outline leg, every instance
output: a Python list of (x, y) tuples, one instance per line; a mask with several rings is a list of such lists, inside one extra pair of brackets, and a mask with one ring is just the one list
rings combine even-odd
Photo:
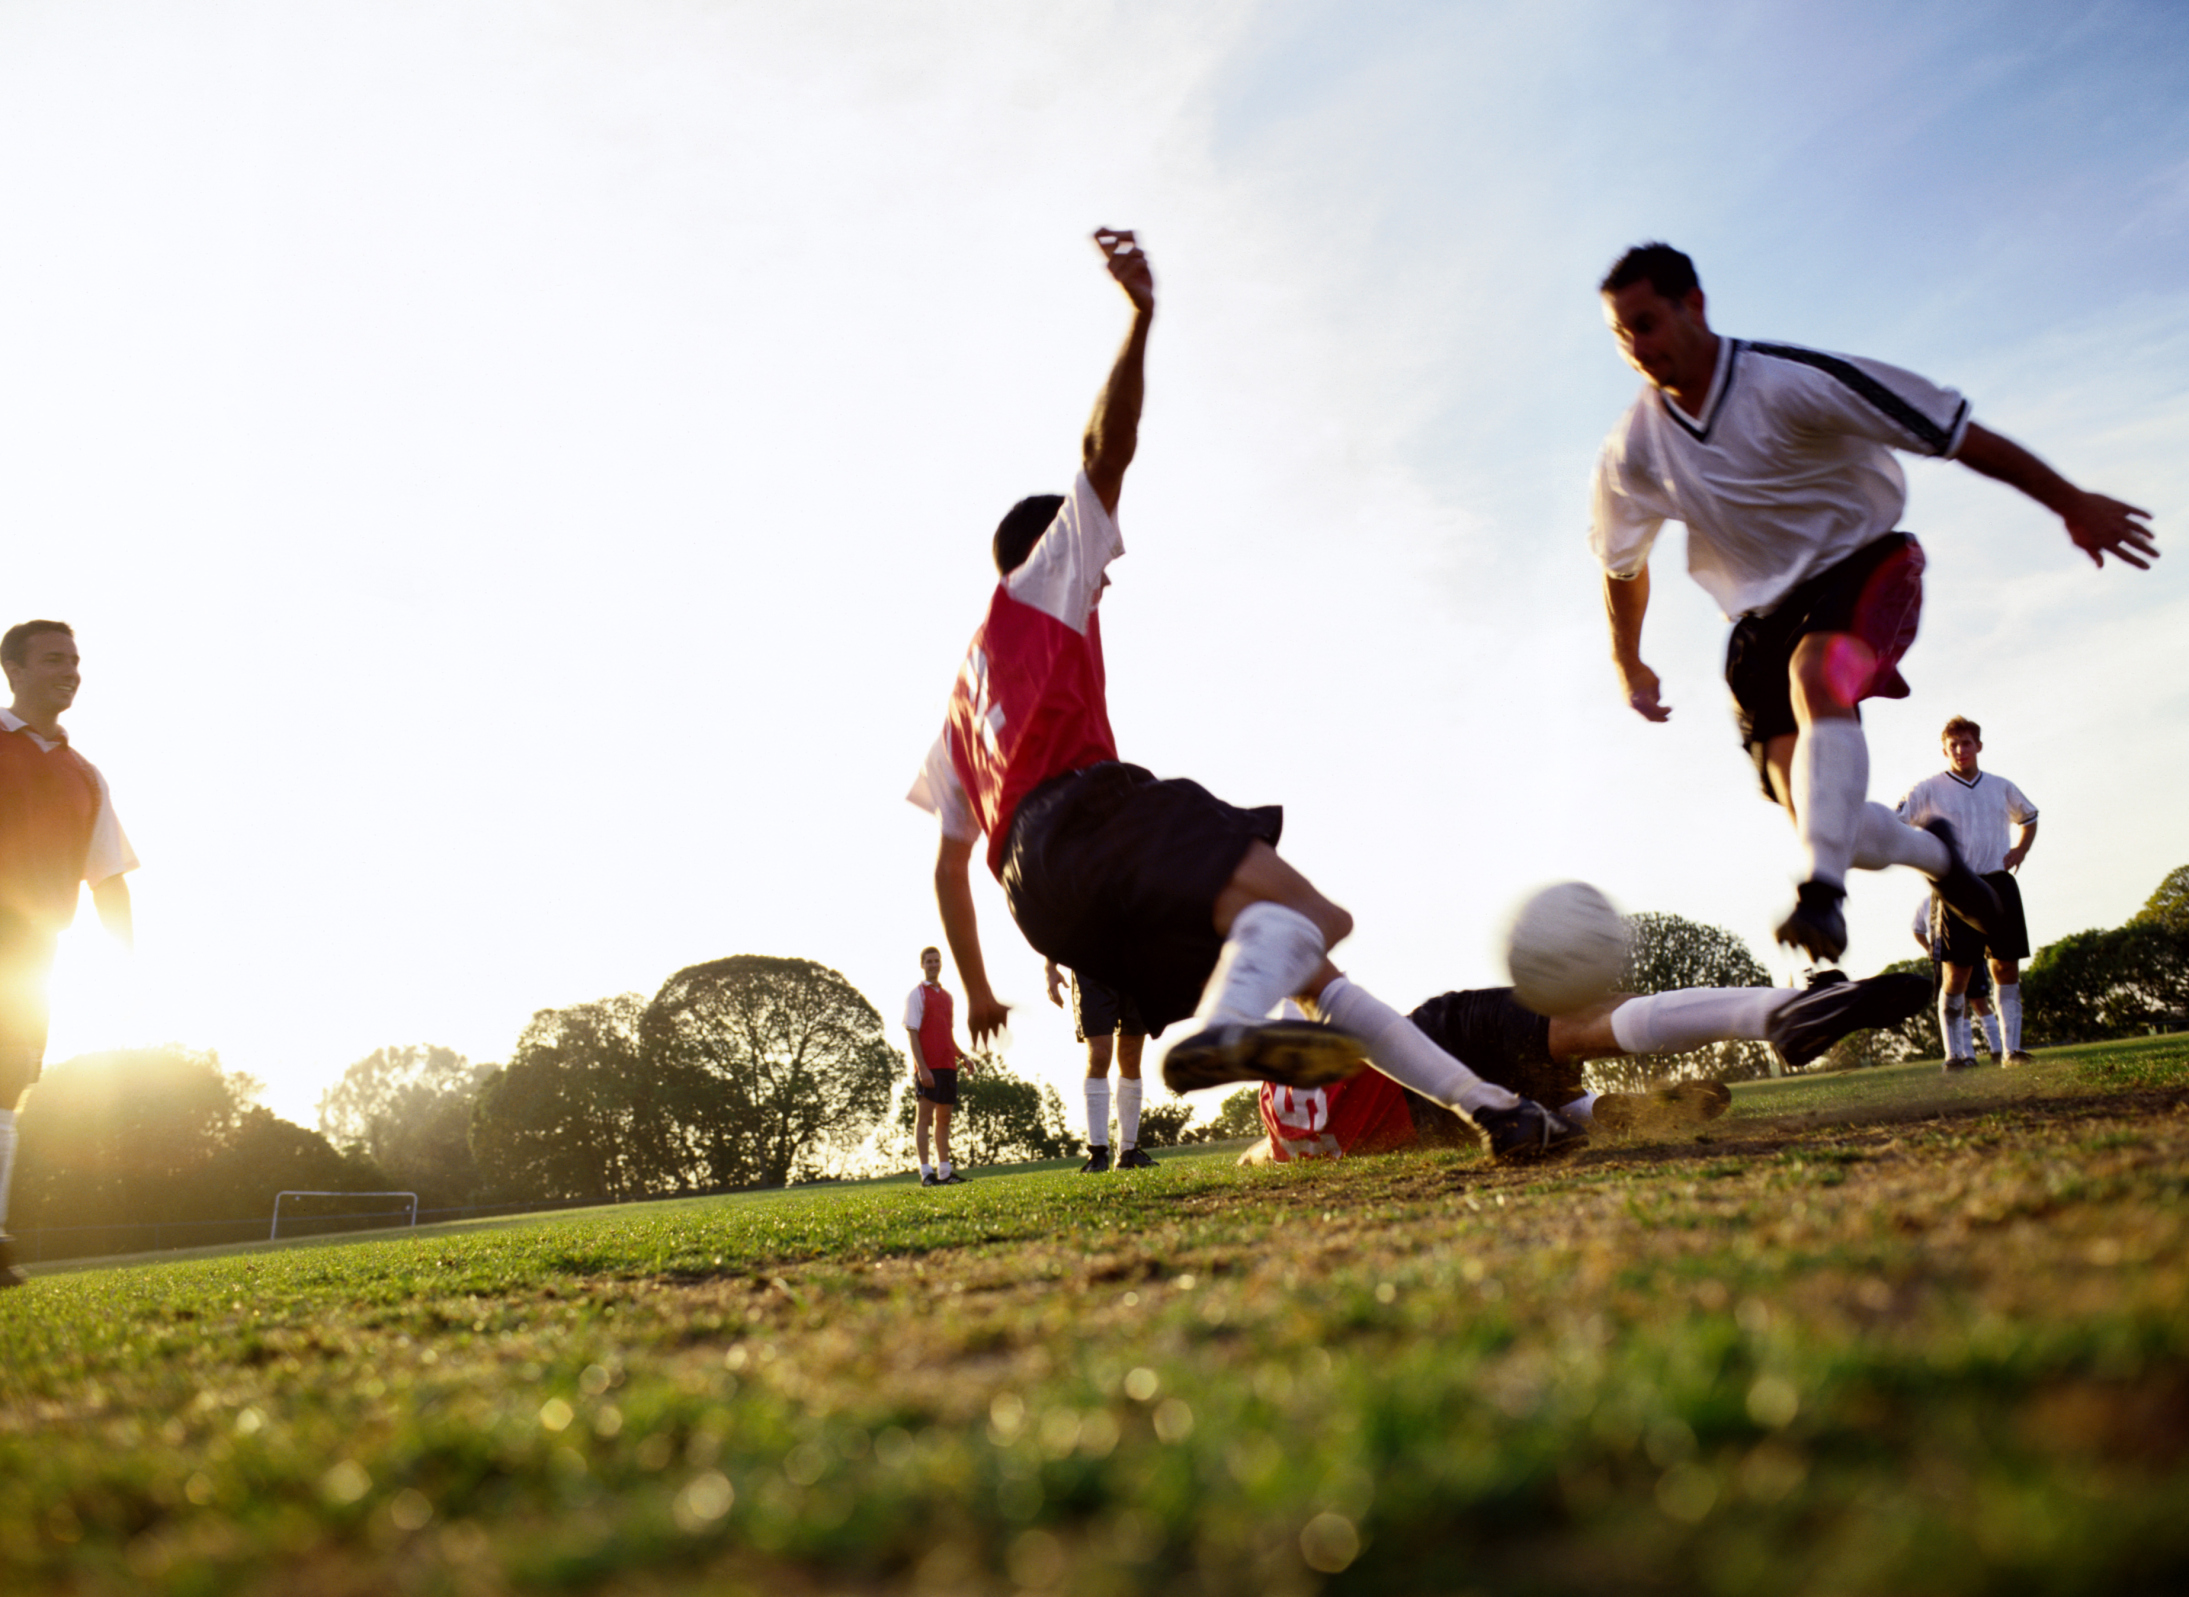
[(1120, 1168), (1139, 1167), (1153, 1162), (1138, 1153), (1138, 1138), (1143, 1097), (1140, 1069), (1144, 1036), (1122, 1031), (1116, 1040), (1119, 1077), (1116, 1092)]
[(1110, 1167), (1109, 1138), (1111, 1099), (1109, 1076), (1113, 1043), (1108, 1033), (1092, 1033), (1086, 1039), (1088, 1062), (1084, 1090), (1089, 1157), (1082, 1167), (1082, 1173), (1102, 1173)]
[(1996, 1002), (2003, 1052), (2000, 1057), (2005, 1064), (2018, 1065), (2030, 1062), (2022, 1047), (2022, 1004), (2019, 986), (2019, 960), (1994, 958), (1988, 962), (1997, 994)]
[(947, 1179), (953, 1172), (953, 1163), (950, 1146), (949, 1130), (953, 1112), (952, 1106), (945, 1104), (935, 1104), (932, 1108), (938, 1174)]
[(1966, 996), (1974, 966), (1949, 962), (1943, 964), (1939, 1003), (1940, 1026), (1945, 1055), (1945, 1068), (1952, 1069), (1974, 1061), (1974, 1047), (1967, 1007)]
[(923, 1174), (931, 1170), (930, 1151), (931, 1128), (933, 1121), (934, 1107), (926, 1098), (916, 1098), (915, 1132), (918, 1161)]

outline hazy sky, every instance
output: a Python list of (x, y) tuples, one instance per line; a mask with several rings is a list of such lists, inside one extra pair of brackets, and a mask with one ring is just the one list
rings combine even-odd
[[(901, 801), (990, 585), (987, 532), (1018, 495), (1061, 487), (1126, 315), (1085, 236), (1098, 223), (1139, 228), (1161, 290), (1141, 448), (1119, 517), (1130, 549), (1104, 608), (1116, 725), (1125, 757), (1288, 812), (1285, 852), (1359, 919), (1348, 966), (1395, 1003), (1499, 979), (1498, 921), (1531, 883), (1578, 875), (1623, 903), (1726, 925), (1765, 955), (1798, 863), (1788, 823), (1755, 794), (1717, 678), (1724, 629), (1666, 537), (1645, 646), (1677, 714), (1647, 726), (1617, 696), (1584, 529), (1588, 466), (1636, 384), (1604, 331), (1593, 283), (1624, 245), (1661, 235), (1696, 255), (1719, 329), (1883, 357), (1964, 389), (1979, 415), (2083, 482), (2153, 510), (2168, 556), (2152, 574), (2089, 567), (2046, 513), (1953, 465), (1911, 460), (1909, 525), (1932, 556), (1913, 700), (1870, 712), (1875, 797), (1937, 769), (1937, 726), (1965, 712), (2044, 817), (2023, 883), (2037, 940), (2123, 920), (2189, 851), (2189, 281), (2189, 10), (2152, 3), (871, 4), (512, 0), (5, 1), (0, 20), (0, 515), (7, 614), (72, 620), (86, 661), (73, 735), (110, 777), (138, 853), (139, 953), (125, 966), (86, 923), (68, 942), (52, 1051), (176, 1039), (265, 1078), (273, 1106), (302, 1120), (343, 1066), (380, 1045), (431, 1041), (500, 1061), (534, 1009), (656, 987), (679, 966), (740, 951), (806, 956), (841, 969), (895, 1025), (934, 917), (931, 822)], [(980, 902), (998, 989), (1023, 1008), (1012, 1063), (1076, 1092), (1069, 1024), (1039, 1003), (1039, 967), (988, 888)], [(1851, 968), (1904, 957), (1917, 877), (1857, 878)]]

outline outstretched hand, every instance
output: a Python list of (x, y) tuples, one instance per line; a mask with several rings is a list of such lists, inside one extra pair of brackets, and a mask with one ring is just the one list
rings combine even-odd
[(968, 1030), (977, 1048), (983, 1047), (990, 1038), (1007, 1027), (1010, 1006), (998, 1001), (991, 995), (981, 999), (969, 999), (967, 1020)]
[(2085, 493), (2075, 509), (2062, 515), (2071, 539), (2102, 569), (2106, 553), (2138, 569), (2149, 570), (2149, 561), (2158, 558), (2155, 537), (2149, 525), (2150, 513), (2103, 495)]
[(1638, 661), (1620, 668), (1623, 689), (1631, 708), (1647, 720), (1657, 723), (1668, 721), (1672, 713), (1671, 707), (1662, 703), (1660, 678), (1652, 669)]
[(1152, 275), (1146, 254), (1138, 244), (1132, 231), (1098, 227), (1092, 235), (1103, 255), (1106, 267), (1128, 296), (1137, 310), (1144, 312), (1152, 310), (1154, 299)]

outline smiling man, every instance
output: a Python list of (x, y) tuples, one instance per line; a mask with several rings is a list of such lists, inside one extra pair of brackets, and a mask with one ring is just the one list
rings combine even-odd
[(1725, 666), (1744, 742), (1769, 797), (1792, 814), (1806, 863), (1795, 906), (1777, 928), (1778, 940), (1820, 961), (1837, 961), (1847, 941), (1842, 905), (1847, 871), (1907, 864), (1924, 873), (1952, 914), (1987, 933), (2001, 910), (1994, 892), (1965, 863), (1943, 816), (1918, 829), (1867, 798), (1869, 758), (1858, 707), (1865, 698), (1908, 695), (1897, 665), (1916, 636), (1925, 556), (1913, 537), (1896, 529), (1906, 498), (1896, 450), (1950, 459), (2016, 488), (2060, 516), (2073, 543), (2101, 567), (2107, 554), (2142, 570), (2158, 555), (2146, 511), (2076, 487), (2020, 446), (1976, 424), (1959, 393), (1878, 361), (1721, 337), (1708, 325), (1704, 294), (1687, 255), (1655, 242), (1629, 249), (1599, 285), (1607, 320), (1625, 358), (1648, 382), (1603, 447), (1594, 474), (1591, 543), (1601, 565), (1614, 660), (1630, 707), (1652, 723), (1669, 718), (1658, 677), (1640, 657), (1652, 544), (1667, 519), (1686, 525), (1689, 571), (1734, 624)]
[(40, 1076), (47, 1031), (46, 985), (58, 934), (74, 920), (81, 882), (89, 882), (101, 921), (125, 945), (132, 936), (130, 897), (123, 874), (139, 864), (114, 812), (105, 779), (71, 746), (58, 718), (71, 707), (80, 683), (79, 657), (72, 631), (64, 622), (33, 619), (0, 635), (0, 658), (12, 695), (12, 706), (0, 714), (0, 1287), (24, 1284), (4, 1228), (17, 1139), (16, 1112), (20, 1099)]

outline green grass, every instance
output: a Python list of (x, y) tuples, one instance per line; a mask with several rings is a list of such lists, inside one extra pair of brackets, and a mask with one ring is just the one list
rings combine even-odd
[(0, 1590), (99, 1593), (1468, 1591), (2117, 1592), (2181, 1584), (2189, 1561), (2189, 1039), (2157, 1039), (1944, 1079), (1922, 1066), (1743, 1086), (1728, 1118), (1673, 1140), (1603, 1143), (1556, 1171), (1502, 1171), (1447, 1153), (1248, 1172), (1219, 1151), (1096, 1180), (1051, 1167), (929, 1192), (899, 1181), (607, 1210), (93, 1268), (51, 1268), (0, 1301)]

